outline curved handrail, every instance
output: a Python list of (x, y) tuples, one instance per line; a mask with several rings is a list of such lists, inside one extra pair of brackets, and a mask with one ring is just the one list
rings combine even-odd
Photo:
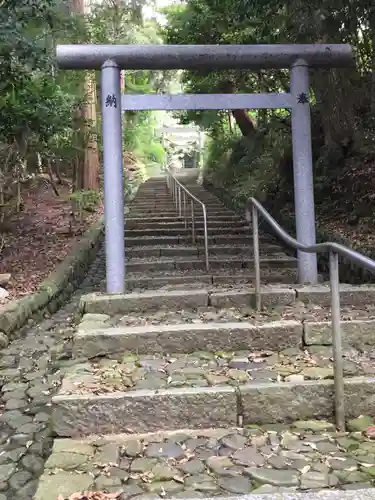
[[(343, 256), (365, 268), (375, 271), (375, 261), (354, 250), (339, 244), (331, 242), (326, 242), (309, 246), (301, 243), (286, 232), (260, 203), (254, 198), (250, 198), (246, 207), (246, 211), (245, 215), (248, 222), (252, 222), (254, 257), (256, 306), (259, 310), (261, 306), (260, 267), (259, 242), (258, 211), (272, 228), (281, 240), (289, 246), (302, 252), (313, 253), (329, 252), (330, 285), (331, 291), (332, 341), (334, 365), (335, 409), (336, 422), (337, 428), (341, 431), (345, 431), (345, 413), (344, 400), (345, 396), (344, 387), (343, 362), (340, 317), (339, 261), (338, 256), (339, 254)], [(252, 211), (250, 216), (249, 209), (249, 205)]]
[(375, 271), (375, 261), (354, 250), (343, 245), (332, 242), (326, 242), (308, 246), (300, 243), (286, 232), (260, 203), (254, 198), (250, 198), (251, 205), (256, 207), (257, 211), (263, 216), (266, 221), (274, 230), (279, 237), (289, 246), (297, 250), (308, 253), (322, 253), (326, 251), (330, 251), (335, 252), (343, 256), (365, 268)]
[[(206, 270), (209, 271), (208, 242), (207, 216), (207, 212), (205, 204), (191, 193), (184, 185), (180, 183), (168, 168), (166, 168), (167, 176), (167, 185), (171, 193), (176, 205), (176, 210), (178, 210), (180, 217), (184, 216), (185, 226), (187, 228), (186, 197), (190, 198), (191, 211), (192, 239), (193, 243), (195, 243), (195, 216), (194, 201), (202, 207), (203, 216), (204, 234), (205, 260)], [(181, 209), (183, 205), (184, 210)]]

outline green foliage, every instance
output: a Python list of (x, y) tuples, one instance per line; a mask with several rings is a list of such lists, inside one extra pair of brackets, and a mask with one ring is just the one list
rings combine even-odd
[[(55, 43), (162, 43), (158, 27), (154, 21), (143, 21), (141, 8), (149, 2), (143, 0), (114, 2), (110, 0), (93, 3), (90, 15), (71, 15), (70, 5), (62, 0), (2, 0), (0, 11), (0, 192), (7, 191), (7, 184), (12, 185), (15, 178), (19, 180), (38, 173), (52, 161), (62, 158), (58, 165), (71, 177), (73, 168), (82, 158), (90, 133), (96, 133), (81, 113), (87, 97), (84, 93), (84, 74), (80, 71), (63, 71), (54, 67)], [(135, 115), (129, 128), (125, 133), (128, 148), (144, 161), (162, 161), (164, 152), (154, 133), (155, 126), (150, 113), (145, 117)], [(126, 72), (127, 88), (134, 92), (160, 91), (169, 80), (162, 72)], [(74, 202), (89, 209), (93, 194), (79, 192)], [(98, 81), (98, 94), (100, 96), (100, 86)], [(42, 158), (42, 164), (35, 159)], [(99, 102), (96, 110), (100, 112)]]
[(85, 213), (94, 213), (99, 205), (102, 201), (102, 195), (100, 192), (93, 190), (78, 190), (71, 194), (70, 198), (72, 206), (73, 213), (76, 214), (78, 213), (80, 221), (83, 222)]
[(157, 125), (153, 115), (149, 112), (140, 112), (135, 116), (133, 115), (132, 119), (125, 120), (126, 125), (124, 128), (124, 143), (125, 151), (130, 151), (135, 154), (135, 156), (146, 163), (153, 162), (162, 164), (164, 160), (165, 152), (159, 138), (156, 136), (155, 129)]
[[(283, 172), (279, 169), (280, 162), (290, 148), (290, 138), (285, 134), (280, 133), (279, 124), (275, 120), (265, 135), (263, 131), (258, 131), (250, 137), (235, 138), (230, 132), (220, 136), (220, 142), (215, 138), (210, 141), (207, 148), (208, 152), (205, 163), (205, 177), (215, 185), (219, 185), (233, 194), (235, 201), (244, 203), (251, 195), (263, 201), (272, 193), (278, 189), (283, 181)], [(291, 189), (285, 184), (284, 188)]]
[(26, 170), (26, 160), (37, 153), (51, 158), (73, 148), (74, 128), (72, 116), (75, 109), (83, 100), (83, 96), (77, 94), (77, 85), (72, 85), (73, 80), (72, 75), (62, 79), (53, 68), (54, 46), (56, 39), (69, 41), (80, 33), (80, 28), (60, 2), (56, 0), (3, 0), (0, 10), (0, 134), (1, 180), (2, 189), (7, 182), (12, 184), (15, 171), (18, 179), (30, 175), (32, 166), (37, 167), (36, 162), (29, 162)]
[[(185, 4), (166, 8), (168, 23), (163, 32), (167, 43), (188, 44), (351, 43), (355, 54), (356, 67), (348, 69), (320, 70), (311, 71), (312, 122), (315, 193), (318, 209), (346, 214), (372, 203), (372, 181), (375, 159), (375, 9), (372, 0), (350, 0), (343, 2), (336, 0), (322, 0), (283, 2), (272, 0), (216, 0), (190, 0)], [(205, 174), (210, 180), (226, 189), (242, 200), (254, 195), (261, 199), (281, 200), (281, 204), (293, 201), (293, 170), (291, 148), (291, 127), (288, 111), (266, 111), (251, 113), (255, 125), (246, 137), (241, 137), (235, 116), (231, 118), (229, 113), (212, 111), (184, 112), (176, 114), (182, 123), (194, 122), (209, 132), (210, 140), (205, 160)], [(280, 92), (289, 90), (289, 71), (241, 71), (185, 71), (182, 76), (184, 91), (198, 93), (226, 92)]]
[[(118, 7), (108, 0), (96, 5), (91, 14), (89, 22), (91, 37), (95, 43), (150, 44), (162, 44), (159, 28), (154, 21), (145, 21), (141, 14), (141, 7), (151, 2), (121, 2)], [(159, 138), (156, 136), (155, 129), (159, 126), (154, 113), (145, 111), (126, 113), (123, 127), (125, 162), (125, 195), (129, 194), (131, 188), (130, 183), (143, 181), (147, 175), (144, 164), (148, 164), (154, 162), (163, 163), (165, 153)], [(163, 90), (167, 87), (173, 75), (154, 71), (127, 71), (125, 75), (125, 93), (148, 93)], [(126, 172), (127, 166), (128, 153), (132, 154), (132, 160), (138, 161), (137, 168), (143, 170), (140, 174), (132, 177)]]
[(96, 208), (99, 204), (102, 198), (100, 192), (92, 190), (80, 190), (71, 194), (70, 198), (72, 202), (78, 206), (80, 211), (94, 212)]

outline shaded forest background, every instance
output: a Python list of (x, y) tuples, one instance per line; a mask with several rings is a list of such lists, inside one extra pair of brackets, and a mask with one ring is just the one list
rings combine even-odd
[[(100, 77), (94, 72), (60, 71), (54, 61), (56, 43), (162, 43), (159, 26), (154, 20), (143, 18), (143, 10), (148, 1), (104, 0), (100, 2), (81, 0), (3, 0), (0, 6), (0, 260), (1, 286), (6, 286), (11, 298), (34, 291), (42, 278), (61, 261), (88, 225), (102, 214), (102, 168), (100, 105)], [(124, 185), (126, 197), (155, 165), (164, 161), (164, 150), (156, 133), (157, 119), (152, 112), (138, 112), (124, 116)], [(127, 92), (149, 93), (167, 89), (172, 76), (159, 72), (129, 71), (123, 77), (123, 89)], [(1, 288), (0, 300), (7, 295)]]
[[(315, 191), (315, 196), (319, 220), (327, 227), (348, 235), (361, 234), (367, 240), (373, 234), (372, 221), (374, 216), (375, 180), (375, 4), (370, 0), (322, 0), (282, 2), (274, 0), (190, 0), (186, 6), (178, 5), (165, 9), (169, 21), (164, 33), (165, 43), (215, 44), (304, 43), (350, 43), (355, 51), (356, 67), (349, 69), (315, 70), (310, 72)], [(290, 112), (275, 110), (252, 112), (240, 110), (232, 112), (186, 112), (177, 114), (183, 123), (194, 122), (207, 131), (209, 139), (205, 162), (205, 178), (215, 185), (224, 186), (239, 206), (250, 196), (272, 203), (275, 214), (286, 212), (293, 215), (293, 175)], [(255, 73), (234, 71), (222, 72), (184, 72), (182, 81), (186, 92), (273, 92), (289, 90), (289, 71), (268, 71)]]

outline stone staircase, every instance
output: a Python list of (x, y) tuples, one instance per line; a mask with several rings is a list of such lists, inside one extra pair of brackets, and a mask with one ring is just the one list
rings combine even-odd
[[(138, 291), (155, 288), (167, 290), (193, 288), (205, 286), (211, 287), (222, 286), (231, 287), (243, 283), (247, 285), (254, 280), (251, 246), (252, 238), (247, 224), (245, 220), (227, 209), (214, 197), (200, 188), (196, 188), (197, 196), (207, 204), (210, 264), (210, 273), (205, 270), (203, 226), (203, 216), (197, 217), (196, 228), (196, 244), (192, 245), (191, 228), (185, 226), (183, 219), (176, 215), (176, 208), (166, 187), (165, 178), (158, 181), (147, 182), (140, 188), (137, 198), (131, 206), (131, 214), (126, 223), (127, 267), (127, 290)], [(293, 283), (296, 278), (296, 260), (288, 256), (272, 238), (265, 236), (261, 239), (263, 251), (262, 265), (265, 269), (263, 275), (264, 283)]]
[(261, 234), (262, 286), (262, 311), (255, 311), (254, 278), (251, 231), (244, 219), (227, 209), (213, 196), (198, 185), (188, 187), (206, 204), (208, 216), (210, 271), (205, 270), (202, 218), (198, 218), (196, 244), (191, 243), (191, 230), (179, 216), (163, 179), (151, 179), (141, 186), (126, 221), (127, 275), (127, 295), (93, 294), (82, 297), (80, 309), (82, 315), (73, 343), (73, 360), (66, 370), (62, 386), (53, 400), (53, 428), (57, 438), (36, 495), (36, 500), (66, 498), (75, 491), (98, 490), (121, 493), (120, 499), (191, 498), (238, 495), (270, 494), (271, 499), (288, 497), (295, 490), (339, 489), (344, 490), (371, 487), (375, 473), (375, 444), (366, 434), (375, 410), (374, 360), (375, 286), (341, 287), (346, 409), (348, 421), (348, 433), (337, 433), (334, 426), (334, 392), (330, 321), (330, 293), (327, 284), (312, 287), (296, 285), (296, 262), (267, 234)]

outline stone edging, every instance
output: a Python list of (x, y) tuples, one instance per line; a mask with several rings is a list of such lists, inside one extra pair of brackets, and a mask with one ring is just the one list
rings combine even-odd
[(0, 334), (4, 334), (11, 340), (17, 337), (16, 331), (24, 325), (28, 320), (34, 316), (38, 319), (45, 312), (53, 313), (57, 311), (62, 304), (64, 304), (82, 280), (89, 266), (95, 257), (103, 240), (104, 232), (104, 216), (100, 220), (93, 224), (83, 235), (79, 241), (61, 263), (51, 272), (47, 278), (42, 281), (37, 292), (17, 300), (14, 300), (0, 307)]
[[(40, 285), (38, 292), (17, 300), (12, 301), (0, 307), (0, 344), (4, 334), (10, 341), (18, 337), (17, 332), (30, 318), (40, 319), (45, 312), (54, 313), (67, 301), (84, 277), (88, 268), (96, 256), (104, 237), (104, 216), (97, 220), (84, 234), (68, 255)], [(126, 205), (133, 200), (137, 193), (139, 185), (134, 185), (126, 200)], [(124, 211), (126, 214), (127, 206)]]
[[(375, 275), (368, 270), (359, 266), (344, 258), (340, 257), (340, 281), (347, 283), (354, 284), (375, 283)], [(240, 200), (237, 204), (231, 197), (230, 192), (220, 187), (215, 186), (210, 182), (204, 179), (203, 185), (206, 189), (216, 196), (227, 206), (236, 212), (240, 212), (243, 216), (243, 204)], [(285, 230), (295, 236), (295, 223), (293, 217), (288, 217), (279, 212), (275, 213), (271, 203), (264, 203), (265, 207), (270, 213)], [(317, 242), (320, 243), (330, 241), (352, 248), (354, 244), (340, 235), (326, 231), (322, 228), (317, 228)], [(319, 269), (325, 277), (329, 274), (329, 256), (326, 254), (318, 254), (318, 261)], [(354, 249), (360, 252), (370, 258), (375, 260), (375, 248), (355, 247)], [(279, 239), (280, 244), (285, 247), (285, 243)], [(295, 252), (287, 247), (294, 255)]]

